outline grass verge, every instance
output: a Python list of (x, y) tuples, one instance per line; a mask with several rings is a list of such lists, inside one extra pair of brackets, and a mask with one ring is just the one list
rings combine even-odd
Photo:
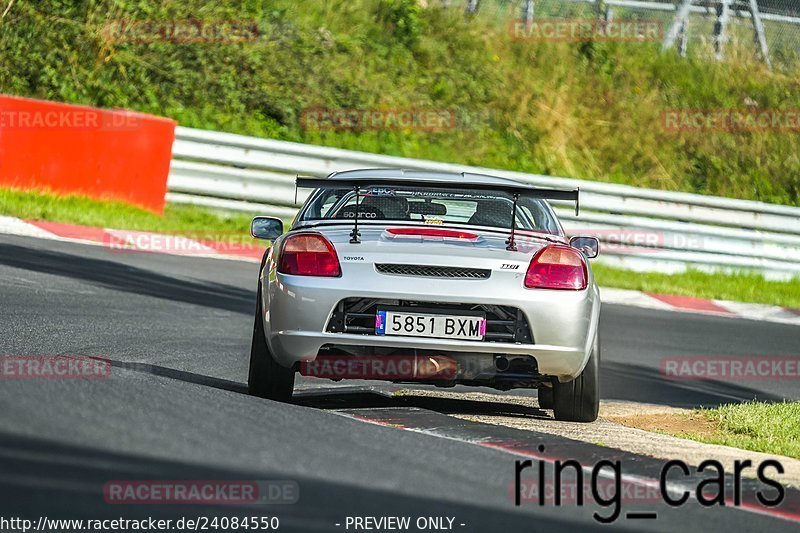
[(800, 401), (777, 403), (753, 402), (726, 405), (713, 409), (697, 411), (707, 419), (718, 424), (718, 435), (695, 440), (767, 453), (771, 453), (800, 459)]
[(756, 273), (745, 272), (733, 273), (710, 273), (694, 270), (676, 274), (646, 273), (611, 267), (594, 262), (592, 268), (598, 283), (601, 287), (610, 287), (645, 291), (650, 293), (676, 295), (754, 303), (770, 304), (800, 309), (800, 278), (784, 281), (768, 280)]
[[(82, 225), (177, 234), (190, 232), (195, 236), (224, 239), (247, 235), (252, 214), (221, 211), (190, 205), (166, 204), (163, 217), (122, 202), (104, 200), (100, 201), (77, 195), (61, 196), (51, 193), (0, 189), (0, 214), (31, 220), (43, 220)], [(769, 304), (800, 308), (800, 278), (785, 282), (765, 280), (761, 275), (750, 273), (727, 274), (690, 271), (680, 274), (639, 273), (595, 263), (593, 270), (600, 286), (640, 290), (648, 292)]]
[(800, 401), (776, 403), (758, 402), (754, 401), (720, 406), (716, 408), (696, 410), (688, 414), (666, 414), (657, 416), (628, 417), (621, 422), (625, 425), (672, 435), (704, 443), (724, 445), (746, 450), (779, 455), (800, 459)]
[(167, 204), (162, 217), (149, 211), (119, 201), (97, 200), (78, 195), (70, 195), (64, 196), (46, 192), (23, 191), (8, 189), (0, 189), (0, 214), (30, 220), (43, 220), (70, 224), (165, 233), (206, 232), (235, 233), (248, 234), (252, 215), (219, 211), (191, 205)]

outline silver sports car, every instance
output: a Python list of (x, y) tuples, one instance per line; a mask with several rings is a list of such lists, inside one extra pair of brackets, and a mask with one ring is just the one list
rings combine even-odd
[(297, 178), (297, 187), (314, 189), (285, 234), (280, 219), (256, 216), (251, 227), (252, 236), (274, 241), (262, 260), (248, 381), (250, 394), (277, 400), (290, 400), (296, 373), (332, 379), (376, 379), (450, 386), (461, 384), (506, 390), (519, 387), (538, 388), (541, 408), (553, 409), (557, 420), (592, 422), (598, 415), (600, 346), (598, 336), (599, 292), (587, 259), (598, 255), (598, 240), (591, 237), (568, 238), (547, 200), (572, 201), (578, 211), (578, 191), (538, 188), (511, 180), (492, 176), (391, 169), (372, 169), (333, 173), (325, 179)]

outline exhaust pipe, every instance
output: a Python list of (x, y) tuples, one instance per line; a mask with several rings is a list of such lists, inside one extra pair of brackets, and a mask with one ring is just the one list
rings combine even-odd
[(494, 362), (495, 366), (498, 371), (503, 372), (507, 370), (510, 366), (510, 362), (506, 357), (502, 356), (496, 356)]

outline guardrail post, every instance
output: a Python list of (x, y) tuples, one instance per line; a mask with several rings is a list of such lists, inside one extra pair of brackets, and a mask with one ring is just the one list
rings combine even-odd
[(724, 55), (724, 45), (727, 40), (726, 31), (730, 16), (730, 4), (731, 0), (719, 0), (715, 7), (716, 17), (717, 17), (714, 26), (714, 38), (716, 57), (717, 60), (721, 60)]
[(608, 7), (605, 0), (595, 0), (594, 7), (596, 18), (600, 20), (605, 20), (605, 18)]
[(680, 30), (680, 38), (679, 53), (681, 57), (686, 57), (687, 53), (688, 43), (688, 18), (682, 22)]
[(673, 46), (679, 35), (686, 36), (686, 28), (689, 14), (692, 4), (692, 0), (684, 0), (682, 5), (678, 10), (675, 18), (669, 30), (665, 36), (662, 46), (662, 50), (667, 50)]
[(771, 61), (770, 59), (768, 46), (766, 41), (765, 32), (758, 5), (756, 0), (750, 0), (750, 5), (752, 18), (755, 30), (755, 38), (760, 47), (761, 54), (764, 61), (770, 70), (772, 67)]
[(526, 0), (523, 7), (522, 17), (527, 25), (531, 24), (534, 18), (534, 0)]

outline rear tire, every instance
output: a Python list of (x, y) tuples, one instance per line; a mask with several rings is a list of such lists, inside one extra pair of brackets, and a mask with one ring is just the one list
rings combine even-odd
[(248, 393), (254, 396), (284, 402), (290, 401), (293, 391), (295, 372), (280, 365), (274, 360), (266, 342), (261, 301), (261, 289), (259, 285), (251, 349), (248, 382)]
[(592, 422), (597, 419), (599, 410), (599, 373), (600, 351), (599, 333), (595, 338), (593, 349), (585, 368), (578, 377), (567, 383), (554, 383), (553, 392), (554, 403), (553, 407), (555, 419), (562, 421), (583, 422)]
[(538, 403), (540, 409), (553, 409), (554, 403), (554, 396), (553, 387), (543, 386), (538, 387)]

